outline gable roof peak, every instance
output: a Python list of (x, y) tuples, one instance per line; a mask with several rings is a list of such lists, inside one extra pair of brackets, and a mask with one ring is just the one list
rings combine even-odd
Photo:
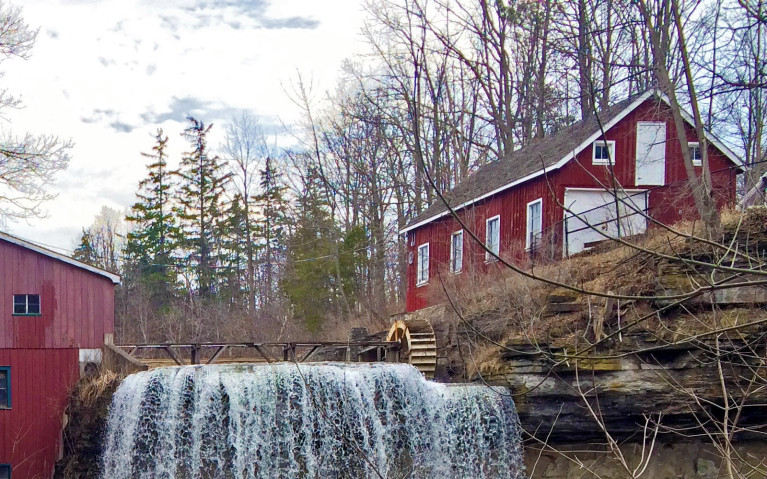
[[(550, 135), (507, 154), (497, 161), (482, 166), (451, 190), (443, 195), (454, 210), (458, 210), (519, 184), (560, 168), (642, 104), (649, 99), (653, 98), (668, 105), (669, 101), (665, 94), (653, 87), (629, 97), (566, 127)], [(450, 213), (442, 202), (436, 202), (413, 219), (400, 231), (401, 235)], [(708, 133), (707, 138), (732, 161), (739, 165), (738, 157), (712, 135)], [(690, 116), (682, 110), (685, 121), (692, 123)]]
[(0, 239), (7, 242), (23, 248), (63, 262), (105, 277), (111, 280), (113, 284), (120, 284), (121, 280), (120, 275), (113, 273), (82, 262), (68, 256), (56, 252), (28, 240), (17, 237), (4, 232), (0, 232)]

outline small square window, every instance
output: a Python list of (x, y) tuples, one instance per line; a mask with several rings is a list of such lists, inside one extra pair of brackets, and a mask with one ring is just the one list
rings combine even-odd
[(11, 465), (9, 464), (0, 464), (0, 479), (11, 479)]
[(607, 140), (600, 140), (594, 142), (592, 150), (593, 152), (592, 164), (597, 165), (606, 165), (615, 164), (615, 141)]
[(693, 166), (702, 166), (702, 157), (700, 147), (698, 142), (689, 142), (688, 145), (690, 149), (692, 160)]
[[(10, 366), (2, 366), (0, 369), (0, 409), (11, 409), (11, 393)], [(3, 477), (0, 474), (0, 479)]]
[(31, 315), (35, 316), (41, 314), (40, 296), (37, 294), (18, 294), (13, 296), (13, 315)]

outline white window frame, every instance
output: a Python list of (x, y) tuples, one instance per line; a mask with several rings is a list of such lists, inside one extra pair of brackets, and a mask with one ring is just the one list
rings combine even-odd
[[(417, 250), (416, 277), (416, 286), (422, 286), (428, 283), (429, 275), (429, 256), (430, 248), (428, 242), (418, 246)], [(425, 268), (422, 268), (422, 250), (425, 251), (424, 255), (426, 259), (425, 264)]]
[[(607, 166), (611, 164), (610, 161), (612, 161), (612, 165), (615, 165), (616, 161), (615, 154), (615, 140), (596, 140), (592, 145), (592, 165), (598, 165)], [(608, 159), (596, 158), (597, 146), (606, 146), (608, 150)]]
[(528, 203), (526, 207), (526, 247), (525, 245), (526, 250), (530, 250), (532, 246), (531, 241), (531, 232), (532, 234), (530, 211), (531, 206), (538, 204), (540, 205), (539, 216), (540, 228), (538, 232), (540, 235), (543, 230), (543, 212), (542, 197)]
[[(450, 272), (454, 274), (461, 273), (463, 264), (463, 251), (464, 247), (463, 228), (451, 234), (450, 249)], [(460, 250), (456, 250), (456, 237), (460, 238), (458, 241), (460, 245)]]
[[(12, 304), (12, 316), (40, 316), (42, 312), (41, 295), (39, 294), (14, 294)], [(18, 306), (23, 307), (23, 310), (16, 311)], [(35, 298), (36, 303), (29, 300)]]
[[(691, 152), (692, 162), (693, 166), (702, 166), (702, 154), (700, 150), (700, 143), (698, 142), (688, 142), (688, 147), (690, 148)], [(698, 152), (699, 158), (695, 160), (694, 149), (696, 149), (696, 147)]]
[[(495, 245), (495, 249), (494, 251), (496, 255), (500, 255), (500, 224), (500, 215), (496, 215), (486, 220), (485, 239), (485, 246), (493, 252), (492, 246)], [(497, 220), (498, 224), (496, 232), (497, 240), (494, 245), (490, 240), (491, 240), (488, 233), (490, 223)], [(485, 262), (492, 262), (497, 261), (497, 258), (490, 253), (491, 252), (486, 251)]]

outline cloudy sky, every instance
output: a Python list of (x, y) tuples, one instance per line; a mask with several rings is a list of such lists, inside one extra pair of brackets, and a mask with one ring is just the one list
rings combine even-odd
[(0, 64), (2, 87), (23, 98), (23, 110), (3, 112), (2, 127), (16, 132), (53, 133), (75, 142), (69, 169), (60, 176), (54, 188), (59, 197), (46, 205), (47, 218), (6, 224), (10, 233), (64, 250), (71, 250), (82, 228), (89, 226), (103, 205), (122, 210), (134, 203), (137, 183), (145, 175), (145, 162), (139, 153), (151, 151), (153, 134), (159, 126), (170, 138), (172, 156), (187, 148), (180, 136), (187, 114), (214, 125), (214, 132), (221, 135), (232, 116), (243, 110), (257, 116), (265, 127), (294, 122), (297, 112), (285, 91), (298, 72), (312, 81), (316, 95), (333, 88), (342, 61), (361, 49), (359, 33), (363, 16), (359, 0), (27, 0), (10, 2), (23, 7), (24, 20), (40, 32), (30, 60), (11, 60)]

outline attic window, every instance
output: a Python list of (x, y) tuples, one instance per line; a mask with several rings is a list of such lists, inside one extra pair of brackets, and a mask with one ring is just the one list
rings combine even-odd
[(40, 301), (40, 294), (17, 294), (13, 296), (13, 316), (38, 316), (41, 314)]
[(609, 140), (599, 140), (594, 142), (592, 150), (593, 152), (592, 165), (606, 165), (615, 164), (615, 141)]
[(688, 146), (690, 150), (692, 159), (693, 166), (702, 166), (702, 157), (700, 149), (700, 146), (698, 142), (688, 142)]

